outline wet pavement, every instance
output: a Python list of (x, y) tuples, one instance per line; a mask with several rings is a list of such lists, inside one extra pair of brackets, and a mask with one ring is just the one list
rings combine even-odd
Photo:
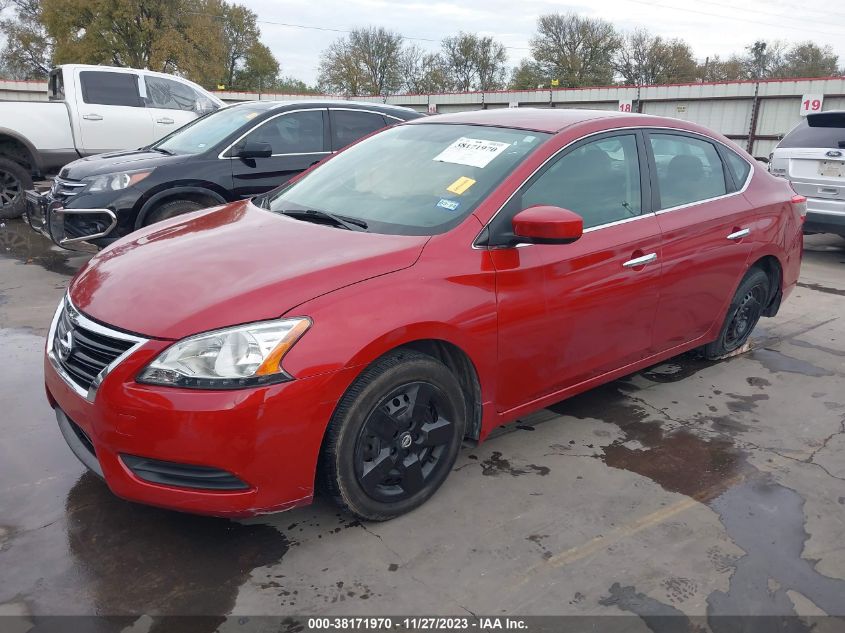
[(842, 630), (845, 620), (812, 620), (824, 613), (845, 616), (845, 254), (845, 241), (829, 235), (808, 237), (801, 284), (776, 318), (764, 320), (755, 332), (751, 351), (723, 362), (706, 362), (691, 353), (560, 403), (502, 429), (481, 446), (465, 445), (449, 481), (425, 507), (391, 522), (360, 524), (322, 500), (305, 509), (244, 521), (194, 517), (136, 505), (117, 499), (77, 462), (63, 442), (43, 393), (41, 355), (47, 325), (71, 274), (88, 256), (54, 249), (18, 221), (0, 227), (0, 519), (0, 615), (109, 615), (91, 631), (157, 631), (157, 621), (138, 614), (212, 615), (191, 622), (191, 631), (215, 631), (228, 614), (361, 614), (637, 614), (642, 631), (660, 631), (665, 614), (690, 623), (679, 630), (734, 631), (736, 622), (719, 617), (740, 614), (804, 616), (789, 621), (787, 631)]

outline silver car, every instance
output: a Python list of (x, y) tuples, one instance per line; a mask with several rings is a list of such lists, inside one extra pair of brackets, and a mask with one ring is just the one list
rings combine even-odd
[(825, 111), (807, 116), (780, 141), (770, 158), (769, 171), (774, 175), (788, 179), (796, 193), (807, 197), (806, 233), (836, 233), (845, 237), (845, 111)]

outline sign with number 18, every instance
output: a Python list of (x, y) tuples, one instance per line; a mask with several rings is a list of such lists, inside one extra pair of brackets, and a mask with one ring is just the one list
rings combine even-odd
[(822, 111), (824, 95), (820, 94), (803, 94), (800, 107), (800, 115), (803, 116)]

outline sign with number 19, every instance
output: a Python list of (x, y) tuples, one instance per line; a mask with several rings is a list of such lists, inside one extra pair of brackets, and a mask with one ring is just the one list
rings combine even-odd
[(800, 115), (803, 116), (822, 111), (824, 95), (820, 94), (803, 94), (800, 107)]

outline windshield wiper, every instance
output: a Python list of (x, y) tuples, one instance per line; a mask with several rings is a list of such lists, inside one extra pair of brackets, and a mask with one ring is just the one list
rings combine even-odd
[(158, 147), (151, 147), (147, 149), (157, 152), (170, 156), (176, 155), (174, 153), (169, 150)]
[(332, 222), (337, 226), (356, 231), (367, 231), (368, 225), (365, 221), (341, 216), (325, 211), (314, 209), (288, 209), (286, 210), (281, 210), (280, 213), (293, 217), (305, 220), (312, 219), (319, 219), (328, 220)]

